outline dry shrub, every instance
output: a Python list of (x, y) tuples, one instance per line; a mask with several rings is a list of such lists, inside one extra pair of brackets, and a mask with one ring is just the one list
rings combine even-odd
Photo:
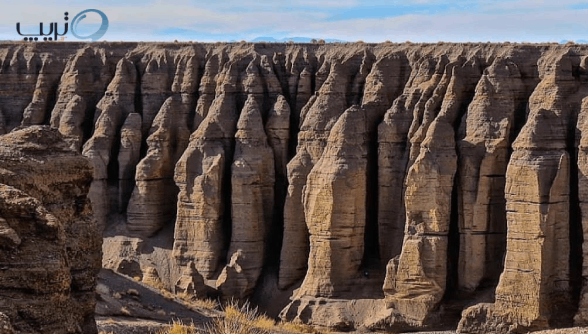
[(195, 324), (187, 325), (184, 324), (180, 321), (176, 321), (174, 320), (172, 324), (168, 328), (158, 331), (157, 334), (200, 334), (199, 330), (193, 325)]
[(212, 322), (207, 325), (204, 330), (198, 330), (193, 324), (189, 325), (185, 325), (179, 321), (175, 321), (167, 328), (158, 332), (157, 334), (269, 334), (277, 332), (284, 332), (308, 334), (331, 334), (327, 331), (322, 331), (306, 325), (283, 322), (276, 324), (274, 320), (259, 312), (257, 308), (252, 306), (247, 302), (241, 305), (233, 301), (224, 306), (225, 317), (215, 318)]
[(297, 333), (312, 334), (330, 334), (330, 332), (317, 329), (311, 326), (307, 325), (289, 322), (282, 322), (278, 324), (278, 327), (286, 331), (291, 332)]
[(218, 301), (213, 299), (208, 298), (204, 299), (184, 292), (176, 295), (182, 302), (184, 304), (192, 309), (196, 308), (203, 309), (219, 309), (220, 305)]

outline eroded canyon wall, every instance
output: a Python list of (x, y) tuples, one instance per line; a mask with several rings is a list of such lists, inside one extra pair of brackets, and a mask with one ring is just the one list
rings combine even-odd
[(0, 45), (0, 129), (7, 133), (20, 126), (47, 124), (59, 130), (72, 150), (80, 151), (95, 167), (89, 197), (105, 240), (103, 265), (128, 275), (160, 282), (171, 291), (213, 292), (225, 298), (246, 298), (270, 291), (290, 297), (282, 306), (281, 318), (341, 328), (410, 329), (456, 326), (462, 310), (460, 333), (511, 332), (588, 322), (586, 224), (586, 139), (588, 92), (588, 47), (578, 45), (456, 44), (287, 44), (105, 43), (10, 43)]

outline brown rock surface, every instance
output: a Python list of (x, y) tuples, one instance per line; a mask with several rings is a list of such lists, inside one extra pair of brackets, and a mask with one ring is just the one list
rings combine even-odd
[[(314, 165), (321, 157), (331, 129), (339, 117), (348, 108), (346, 96), (348, 86), (352, 84), (349, 73), (355, 73), (361, 64), (362, 54), (352, 54), (331, 66), (326, 81), (317, 88), (317, 93), (310, 101), (301, 117), (301, 123), (296, 154), (288, 164), (288, 176), (289, 186), (284, 208), (284, 235), (281, 255), (279, 277), (279, 287), (284, 288), (295, 283), (303, 277), (306, 270), (309, 247), (308, 231), (306, 225), (305, 213), (301, 208), (303, 201), (303, 195), (307, 177)], [(328, 68), (326, 61), (322, 68)]]
[(0, 202), (2, 219), (0, 225), (2, 244), (0, 251), (1, 266), (0, 279), (0, 312), (6, 314), (17, 332), (30, 333), (97, 333), (94, 317), (96, 276), (100, 267), (101, 239), (86, 198), (92, 177), (92, 168), (86, 160), (68, 146), (60, 134), (48, 127), (35, 126), (13, 132), (0, 138)]
[(367, 182), (367, 123), (366, 110), (354, 106), (344, 112), (332, 129), (324, 153), (309, 174), (303, 198), (307, 225), (309, 230), (311, 247), (307, 274), (297, 296), (336, 297), (343, 292), (349, 292), (353, 287), (353, 281), (358, 275), (358, 270), (363, 256), (366, 207), (365, 197)]
[[(93, 135), (83, 146), (82, 154), (92, 163), (94, 172), (93, 182), (89, 194), (93, 206), (94, 216), (98, 220), (99, 227), (103, 229), (106, 224), (106, 216), (111, 211), (118, 211), (117, 207), (110, 209), (110, 198), (118, 198), (118, 189), (109, 190), (107, 185), (109, 164), (116, 144), (117, 138), (121, 133), (121, 128), (128, 115), (134, 111), (134, 95), (136, 83), (136, 69), (132, 62), (124, 58), (118, 62), (114, 78), (110, 83), (103, 98), (99, 101), (96, 107), (96, 114), (95, 129)], [(112, 174), (109, 179), (116, 178)]]
[[(571, 324), (576, 310), (576, 324), (586, 323), (586, 246), (585, 121), (588, 48), (582, 45), (452, 44), (290, 44), (108, 43), (0, 43), (0, 134), (18, 127), (45, 124), (57, 128), (72, 149), (84, 152), (95, 168), (90, 195), (97, 219), (105, 226), (104, 266), (148, 280), (170, 291), (193, 289), (183, 274), (195, 267), (205, 285), (221, 298), (249, 296), (268, 312), (315, 325), (328, 325), (338, 329), (403, 330), (455, 327), (462, 311), (461, 333), (512, 332)], [(27, 193), (62, 224), (66, 239), (73, 235), (80, 241), (66, 251), (73, 283), (71, 296), (76, 310), (86, 310), (93, 249), (99, 242), (83, 218), (72, 229), (73, 199), (54, 194), (76, 190), (79, 204), (85, 206), (85, 194), (65, 172), (64, 148), (42, 154), (53, 157), (31, 169), (18, 169), (27, 179), (6, 172), (5, 183)], [(5, 216), (0, 222), (0, 239), (6, 250), (26, 246), (26, 240)], [(64, 180), (47, 184), (57, 172)], [(19, 156), (16, 148), (4, 156)]]
[[(231, 240), (227, 257), (227, 262), (231, 263), (234, 256), (238, 253), (240, 270), (238, 279), (235, 275), (230, 275), (223, 279), (221, 286), (217, 281), (217, 285), (221, 290), (235, 290), (235, 297), (243, 297), (248, 295), (253, 291), (264, 264), (267, 240), (273, 223), (275, 171), (273, 152), (267, 142), (259, 107), (254, 97), (250, 95), (242, 111), (237, 126), (235, 151), (231, 168), (231, 203), (232, 227)], [(227, 288), (226, 285), (235, 285), (239, 288)], [(243, 280), (243, 283), (233, 282), (232, 279)]]
[[(579, 204), (581, 215), (582, 231), (588, 234), (588, 116), (588, 98), (582, 99), (582, 106), (578, 117), (576, 142), (578, 146), (578, 186)], [(586, 326), (588, 323), (588, 284), (584, 284), (581, 291), (579, 308), (574, 320), (575, 325)], [(588, 239), (584, 238), (584, 242), (582, 246), (583, 263), (582, 266), (582, 276), (585, 282), (588, 278)]]
[(195, 266), (194, 262), (190, 262), (178, 280), (175, 285), (175, 293), (179, 294), (183, 293), (189, 296), (193, 296), (201, 298), (206, 297), (206, 290), (204, 280), (202, 276), (198, 272)]
[(464, 138), (458, 142), (459, 168), (459, 202), (461, 214), (459, 223), (460, 237), (459, 275), (458, 280), (460, 288), (467, 291), (474, 291), (483, 280), (497, 281), (502, 268), (502, 260), (504, 255), (506, 235), (506, 210), (504, 194), (505, 177), (509, 156), (509, 149), (515, 128), (515, 116), (525, 89), (518, 66), (511, 59), (499, 57), (485, 71), (476, 88), (476, 93), (468, 109), (460, 130)]
[(119, 200), (118, 204), (119, 212), (125, 212), (134, 186), (134, 179), (136, 166), (140, 160), (141, 138), (141, 115), (137, 113), (130, 113), (123, 124), (120, 134), (120, 147), (117, 160), (118, 158)]

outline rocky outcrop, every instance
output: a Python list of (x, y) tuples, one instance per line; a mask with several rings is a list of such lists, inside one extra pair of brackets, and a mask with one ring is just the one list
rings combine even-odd
[(112, 78), (113, 59), (106, 56), (106, 51), (101, 48), (85, 47), (78, 51), (67, 63), (59, 81), (59, 87), (57, 91), (57, 100), (51, 114), (50, 124), (61, 132), (73, 148), (79, 151), (84, 143), (88, 138), (94, 125), (94, 108)]
[(511, 59), (497, 58), (487, 69), (477, 85), (475, 95), (461, 124), (460, 135), (464, 137), (458, 143), (459, 166), (458, 171), (459, 179), (458, 202), (462, 213), (459, 217), (460, 249), (458, 276), (459, 287), (466, 291), (475, 291), (484, 280), (497, 281), (502, 268), (506, 236), (505, 175), (510, 153), (511, 139), (515, 130), (515, 113), (521, 109), (519, 105), (525, 94), (525, 87), (518, 67)]
[[(173, 181), (174, 167), (179, 158), (187, 147), (191, 128), (189, 122), (195, 101), (194, 96), (198, 74), (195, 55), (190, 53), (177, 60), (177, 64), (174, 79), (170, 86), (159, 86), (166, 83), (165, 65), (167, 57), (163, 54), (148, 62), (144, 78), (152, 76), (158, 78), (156, 87), (160, 88), (158, 92), (165, 88), (170, 87), (172, 95), (164, 101), (154, 120), (145, 108), (153, 109), (160, 94), (144, 95), (146, 98), (142, 120), (143, 126), (149, 128), (149, 135), (147, 139), (147, 155), (137, 164), (135, 176), (135, 187), (130, 198), (127, 209), (127, 228), (131, 231), (147, 236), (151, 235), (164, 226), (172, 222), (175, 211), (177, 189)], [(149, 90), (154, 89), (153, 84), (150, 80), (144, 87)]]
[(400, 254), (404, 236), (405, 217), (404, 194), (404, 181), (407, 171), (410, 146), (409, 139), (409, 133), (414, 115), (422, 114), (425, 103), (430, 97), (439, 80), (444, 67), (428, 57), (417, 61), (403, 92), (393, 103), (392, 107), (387, 111), (378, 129), (378, 227), (381, 260), (387, 261)]
[(365, 197), (367, 182), (367, 119), (365, 110), (355, 106), (345, 111), (333, 127), (324, 152), (321, 158), (310, 172), (303, 197), (307, 224), (309, 230), (311, 247), (307, 274), (298, 294), (320, 297), (337, 297), (343, 292), (349, 292), (353, 287), (363, 255), (366, 207)]
[[(353, 55), (331, 65), (328, 77), (308, 103), (301, 116), (301, 123), (296, 154), (288, 164), (288, 176), (289, 186), (284, 208), (284, 234), (280, 261), (279, 286), (283, 288), (288, 287), (304, 277), (310, 246), (309, 237), (305, 212), (300, 209), (304, 202), (303, 195), (308, 175), (322, 154), (331, 129), (339, 117), (348, 108), (346, 94), (348, 86), (352, 84), (349, 73), (356, 73), (361, 61), (361, 55)], [(325, 62), (322, 68), (328, 68)]]
[[(576, 130), (577, 159), (578, 167), (578, 196), (582, 231), (588, 231), (588, 139), (588, 98), (583, 98), (582, 103), (581, 110), (578, 116), (578, 120)], [(581, 290), (579, 308), (574, 320), (575, 325), (586, 326), (588, 323), (588, 285), (584, 285)], [(585, 282), (588, 277), (588, 239), (584, 238), (582, 248), (582, 256), (583, 260), (582, 269), (582, 277)]]
[[(90, 199), (105, 236), (105, 266), (173, 292), (199, 295), (210, 293), (224, 299), (249, 298), (284, 319), (350, 331), (362, 326), (374, 331), (385, 329), (396, 331), (457, 327), (462, 333), (505, 333), (587, 323), (585, 233), (586, 171), (585, 143), (588, 49), (582, 45), (450, 44), (297, 44), (99, 43), (93, 44), (7, 43), (0, 45), (0, 133), (38, 124), (48, 124), (59, 131), (73, 150), (82, 151), (94, 167)], [(92, 260), (84, 257), (97, 241), (82, 233), (86, 241), (65, 249), (68, 261), (77, 270), (58, 269), (73, 276), (71, 289), (90, 286), (82, 274)], [(25, 246), (26, 240), (5, 216), (0, 222), (0, 238), (7, 249)], [(30, 218), (31, 224), (40, 224), (51, 215), (63, 224), (67, 241), (68, 226), (46, 201), (59, 201), (48, 194), (33, 194), (14, 186), (39, 202), (48, 213)], [(47, 177), (34, 176), (34, 188), (45, 187)], [(9, 309), (0, 309), (18, 330)], [(69, 192), (65, 182), (53, 186)], [(46, 165), (56, 169), (59, 158)]]
[(92, 168), (86, 160), (69, 147), (60, 134), (47, 127), (34, 126), (13, 132), (0, 138), (0, 228), (0, 256), (2, 260), (0, 276), (0, 312), (6, 315), (17, 332), (30, 333), (97, 333), (94, 317), (96, 276), (101, 264), (101, 238), (95, 222), (92, 218), (90, 206), (86, 197), (92, 178)]
[[(273, 151), (268, 145), (258, 104), (254, 97), (250, 95), (242, 111), (237, 126), (235, 151), (231, 168), (231, 214), (232, 229), (230, 245), (226, 262), (233, 263), (233, 257), (238, 255), (240, 269), (238, 275), (229, 275), (221, 281), (217, 282), (217, 287), (221, 290), (235, 290), (235, 297), (245, 297), (253, 291), (262, 269), (265, 258), (266, 244), (273, 221), (275, 172)], [(227, 285), (235, 285), (239, 287), (228, 288)], [(242, 283), (234, 282), (234, 280), (242, 280)], [(227, 267), (224, 271), (231, 270)]]
[[(87, 157), (93, 166), (94, 176), (89, 195), (93, 205), (94, 215), (102, 229), (106, 224), (107, 214), (111, 211), (118, 211), (117, 207), (110, 209), (110, 199), (118, 197), (118, 189), (109, 192), (107, 181), (109, 179), (108, 170), (111, 157), (116, 150), (117, 139), (121, 134), (121, 128), (129, 114), (134, 111), (134, 94), (136, 83), (136, 69), (132, 62), (124, 58), (118, 63), (114, 78), (110, 83), (103, 98), (98, 103), (96, 107), (96, 114), (95, 129), (93, 135), (83, 146), (82, 154)], [(115, 179), (115, 175), (110, 175), (110, 179)]]
[[(455, 147), (455, 132), (453, 125), (467, 105), (467, 96), (479, 70), (479, 65), (474, 61), (467, 61), (459, 58), (455, 61), (448, 63), (436, 89), (424, 108), (422, 122), (411, 139), (411, 152), (418, 149), (420, 153), (407, 171), (405, 196), (406, 226), (402, 250), (399, 258), (393, 259), (394, 265), (388, 275), (384, 289), (389, 306), (413, 322), (424, 324), (436, 309), (445, 292), (447, 279), (448, 238), (451, 221), (452, 193), (454, 186), (454, 178), (457, 168), (457, 155)], [(421, 142), (419, 138), (426, 131), (425, 139)], [(444, 93), (444, 99), (439, 98)]]
[[(560, 52), (541, 59), (539, 68), (541, 81), (531, 96), (529, 102), (529, 119), (512, 145), (514, 150), (507, 168), (505, 190), (508, 230), (504, 267), (496, 292), (495, 304), (487, 307), (488, 325), (483, 329), (488, 330), (496, 326), (502, 332), (547, 328), (549, 324), (571, 318), (572, 311), (570, 276), (570, 183), (571, 157), (568, 151), (570, 131), (575, 125), (572, 112), (580, 110), (580, 100), (588, 94), (588, 90), (581, 88), (573, 75), (573, 62), (569, 54)], [(470, 322), (477, 306), (467, 311), (462, 324), (463, 332), (471, 332)]]
[(137, 113), (130, 113), (123, 124), (120, 134), (120, 146), (118, 156), (119, 199), (118, 204), (119, 212), (126, 212), (127, 206), (134, 187), (134, 179), (136, 166), (140, 160), (141, 138), (141, 115)]
[(203, 277), (199, 274), (195, 266), (194, 262), (190, 262), (178, 280), (175, 285), (175, 294), (185, 294), (191, 297), (197, 297), (201, 298), (206, 297), (206, 289)]

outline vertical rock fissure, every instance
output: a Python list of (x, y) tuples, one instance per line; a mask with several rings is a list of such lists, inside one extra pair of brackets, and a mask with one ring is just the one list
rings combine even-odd
[[(582, 247), (584, 240), (582, 224), (582, 215), (580, 206), (579, 163), (579, 146), (581, 139), (581, 133), (578, 129), (581, 120), (580, 115), (583, 111), (583, 100), (581, 101), (573, 101), (574, 107), (570, 114), (570, 118), (567, 130), (566, 150), (570, 158), (569, 195), (569, 238), (570, 242), (569, 265), (570, 271), (569, 275), (570, 293), (570, 299), (571, 305), (569, 309), (563, 309), (561, 314), (556, 313), (554, 318), (562, 318), (564, 325), (572, 325), (572, 319), (570, 318), (578, 312), (583, 281), (582, 274), (583, 257)], [(573, 64), (573, 74), (578, 86), (581, 87), (588, 84), (588, 70), (587, 57), (583, 57), (580, 66)], [(577, 99), (583, 99), (581, 88), (579, 88)]]

